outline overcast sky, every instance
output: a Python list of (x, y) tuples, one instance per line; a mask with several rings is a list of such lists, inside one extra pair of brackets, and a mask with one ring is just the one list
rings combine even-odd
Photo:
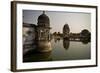
[[(81, 30), (86, 29), (90, 31), (91, 29), (91, 14), (89, 13), (80, 13), (68, 12), (64, 12), (58, 11), (60, 12), (52, 11), (45, 11), (45, 14), (49, 17), (50, 21), (50, 27), (53, 28), (49, 31), (54, 32), (62, 32), (62, 31), (64, 24), (68, 23), (68, 24), (70, 28), (70, 32), (77, 33), (81, 32)], [(38, 16), (42, 14), (43, 12), (43, 11), (29, 10), (23, 10), (23, 22), (26, 23), (30, 23), (38, 25), (37, 24), (37, 20)]]

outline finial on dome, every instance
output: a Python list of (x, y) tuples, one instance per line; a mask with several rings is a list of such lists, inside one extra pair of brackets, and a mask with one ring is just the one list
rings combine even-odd
[(43, 11), (43, 14), (45, 14), (45, 11)]

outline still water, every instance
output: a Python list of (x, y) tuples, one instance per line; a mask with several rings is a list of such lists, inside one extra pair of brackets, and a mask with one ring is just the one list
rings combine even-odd
[(89, 42), (83, 43), (85, 42), (76, 41), (62, 40), (64, 39), (58, 40), (54, 40), (54, 38), (51, 42), (52, 47), (52, 51), (47, 53), (39, 53), (35, 52), (33, 46), (28, 47), (27, 49), (31, 49), (31, 50), (25, 53), (24, 54), (23, 58), (23, 62), (33, 62), (48, 61), (52, 61), (67, 60), (77, 60), (86, 59), (90, 59), (91, 57), (91, 51), (90, 53), (91, 49), (91, 43)]

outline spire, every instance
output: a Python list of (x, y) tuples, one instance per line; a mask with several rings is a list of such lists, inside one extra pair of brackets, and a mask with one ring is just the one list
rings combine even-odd
[(43, 14), (45, 14), (45, 11), (43, 11)]

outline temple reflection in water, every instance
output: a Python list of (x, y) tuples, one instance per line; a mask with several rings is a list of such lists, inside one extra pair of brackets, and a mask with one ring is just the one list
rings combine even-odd
[[(63, 33), (57, 32), (51, 33), (50, 31), (53, 27), (51, 29), (50, 24), (50, 20), (49, 18), (43, 10), (43, 13), (38, 17), (37, 21), (37, 25), (35, 24), (33, 24), (23, 23), (23, 62), (31, 62), (46, 61), (50, 61), (63, 60), (67, 60), (84, 59), (90, 59), (90, 47), (91, 43), (90, 42), (91, 38), (91, 34), (87, 29), (83, 29), (82, 31), (78, 33), (74, 33), (70, 32), (70, 28), (68, 24), (66, 23), (63, 27), (62, 29)], [(81, 52), (82, 53), (79, 53), (77, 52)], [(76, 52), (74, 52), (75, 50)]]

